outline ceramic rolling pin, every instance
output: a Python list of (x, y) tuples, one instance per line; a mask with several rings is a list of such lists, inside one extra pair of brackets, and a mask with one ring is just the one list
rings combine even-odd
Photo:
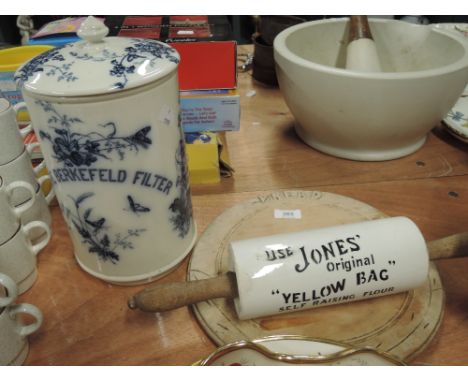
[(428, 243), (427, 245), (418, 227), (407, 217), (396, 217), (357, 223), (231, 242), (229, 249), (230, 272), (216, 278), (155, 286), (143, 290), (128, 300), (129, 308), (153, 312), (164, 311), (214, 298), (232, 298), (239, 318), (246, 319), (341, 303), (345, 303), (407, 291), (422, 285), (428, 279), (429, 259), (468, 256), (468, 234), (460, 234)]
[(350, 19), (349, 40), (347, 48), (346, 69), (368, 72), (381, 72), (381, 67), (374, 39), (373, 39), (368, 21), (367, 16), (351, 16)]

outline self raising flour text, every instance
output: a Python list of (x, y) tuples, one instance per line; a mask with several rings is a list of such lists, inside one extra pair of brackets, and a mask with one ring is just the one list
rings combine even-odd
[(173, 181), (161, 175), (146, 171), (139, 171), (131, 172), (122, 169), (118, 170), (114, 169), (98, 168), (57, 168), (52, 171), (54, 181), (59, 183), (68, 182), (90, 182), (113, 183), (129, 183), (134, 185), (153, 189), (168, 195), (173, 185)]

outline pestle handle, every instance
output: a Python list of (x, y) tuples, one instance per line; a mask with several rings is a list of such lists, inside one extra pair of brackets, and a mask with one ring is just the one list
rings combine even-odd
[(375, 43), (372, 35), (367, 16), (351, 16), (349, 22), (349, 29), (348, 44), (346, 54), (346, 69), (355, 71), (366, 72), (380, 72), (382, 71), (379, 57)]
[(207, 279), (188, 282), (179, 282), (168, 284), (162, 284), (147, 288), (138, 293), (127, 301), (129, 308), (134, 309), (138, 308), (147, 312), (162, 312), (203, 301), (216, 298), (234, 298), (238, 295), (236, 278), (234, 273), (229, 272), (216, 278)]
[(360, 39), (365, 38), (369, 39), (373, 39), (367, 16), (355, 15), (351, 15), (350, 19), (349, 42)]

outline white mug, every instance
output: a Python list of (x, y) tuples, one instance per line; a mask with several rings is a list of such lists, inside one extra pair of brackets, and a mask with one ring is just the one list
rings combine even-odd
[[(42, 324), (43, 320), (43, 316), (41, 312), (36, 306), (30, 304), (23, 303), (19, 304), (13, 304), (4, 308), (0, 312), (0, 365), (22, 365), (26, 358), (29, 350), (28, 336), (38, 330)], [(26, 326), (21, 319), (20, 314), (26, 314), (31, 315), (35, 320)]]
[(5, 274), (0, 273), (0, 311), (4, 307), (11, 304), (18, 296), (18, 291), (16, 283), (12, 279), (12, 278)]
[(23, 139), (32, 129), (31, 124), (20, 130), (17, 123), (17, 113), (19, 109), (25, 107), (24, 102), (13, 107), (7, 99), (0, 98), (0, 133), (1, 137), (0, 142), (0, 165), (7, 163), (16, 158), (24, 151), (24, 143)]
[[(28, 182), (34, 187), (36, 192), (39, 187), (36, 176), (45, 164), (41, 163), (40, 165), (33, 168), (28, 150), (25, 147), (22, 154), (13, 160), (0, 166), (0, 177), (2, 177), (5, 184), (9, 184), (14, 181), (20, 180)], [(12, 195), (12, 202), (14, 206), (23, 203), (31, 197), (28, 193), (23, 190), (17, 190)]]
[[(20, 111), (20, 110), (24, 110), (27, 111), (27, 106), (25, 102), (23, 101), (21, 102), (19, 102), (13, 105), (13, 107), (17, 115)], [(31, 132), (33, 131), (32, 124), (28, 124), (27, 126), (21, 128), (20, 131), (21, 134), (23, 138)]]
[[(53, 187), (45, 197), (42, 191), (42, 187), (43, 183), (50, 180), (50, 175), (45, 175), (38, 178), (38, 182), (40, 186), (36, 192), (36, 197), (34, 202), (32, 206), (23, 213), (22, 213), (20, 218), (23, 225), (25, 225), (33, 221), (40, 221), (46, 223), (50, 228), (52, 223), (52, 219), (50, 211), (48, 206), (54, 198), (55, 194)], [(40, 238), (44, 234), (44, 230), (37, 228), (33, 228), (30, 233), (30, 239), (33, 241)], [(22, 205), (16, 206), (18, 207)]]
[[(45, 223), (40, 221), (33, 221), (21, 227), (12, 238), (0, 246), (0, 270), (8, 274), (17, 285), (19, 294), (23, 293), (31, 287), (37, 279), (36, 256), (50, 241), (51, 233), (49, 226)], [(39, 230), (41, 239), (33, 244), (31, 238), (31, 232), (34, 230)]]
[[(32, 158), (32, 154), (35, 148), (39, 147), (40, 149), (40, 145), (38, 142), (34, 142), (26, 145), (25, 144), (25, 148), (30, 158)], [(35, 166), (33, 167), (34, 171), (35, 174), (38, 175), (42, 169), (43, 170), (46, 166), (46, 164), (44, 160), (41, 160), (41, 162)], [(32, 124), (28, 125), (28, 129), (32, 129)]]
[[(18, 229), (20, 222), (20, 218), (30, 210), (36, 201), (36, 194), (32, 185), (23, 181), (15, 181), (9, 184), (5, 184), (2, 177), (0, 175), (0, 244), (11, 238)], [(13, 193), (20, 191), (28, 195), (28, 200), (22, 204), (15, 207), (12, 201)]]

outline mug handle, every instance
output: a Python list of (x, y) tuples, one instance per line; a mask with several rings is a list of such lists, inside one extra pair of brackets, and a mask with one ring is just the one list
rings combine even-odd
[[(31, 157), (31, 154), (35, 147), (40, 147), (40, 144), (37, 142), (35, 142), (27, 145), (26, 146), (26, 150), (29, 156)], [(44, 159), (42, 159), (42, 161), (38, 165), (33, 168), (35, 175), (38, 175), (39, 172), (46, 167), (46, 165)]]
[[(29, 247), (31, 251), (35, 256), (49, 243), (51, 236), (51, 231), (48, 225), (41, 221), (33, 221), (26, 224), (22, 229), (25, 236), (29, 242)], [(35, 228), (42, 228), (46, 234), (45, 238), (33, 245), (30, 239), (30, 231)]]
[(16, 299), (18, 295), (18, 291), (17, 284), (8, 276), (6, 274), (0, 273), (0, 286), (2, 286), (6, 289), (8, 296), (6, 297), (0, 297), (0, 307), (4, 307), (10, 304)]
[[(32, 131), (33, 131), (32, 124), (30, 123), (25, 127), (19, 130), (22, 137), (23, 138)], [(19, 102), (12, 106), (17, 115), (18, 113), (21, 109), (27, 109), (27, 106), (25, 102)]]
[(25, 211), (32, 207), (35, 202), (36, 198), (36, 194), (34, 188), (30, 183), (23, 181), (15, 181), (5, 186), (5, 190), (7, 193), (9, 201), (11, 200), (12, 194), (15, 189), (21, 188), (25, 189), (30, 193), (31, 197), (27, 201), (22, 204), (18, 206), (12, 206), (10, 202), (10, 204), (15, 214), (20, 218)]
[(35, 306), (31, 304), (25, 303), (21, 303), (9, 306), (8, 310), (10, 317), (15, 318), (18, 313), (25, 313), (30, 315), (35, 318), (35, 322), (28, 325), (23, 325), (20, 321), (16, 321), (16, 331), (21, 337), (25, 337), (37, 331), (42, 324), (43, 320), (43, 316), (41, 311)]
[(49, 206), (55, 196), (55, 192), (50, 175), (44, 175), (40, 177), (37, 180), (40, 186), (42, 193), (42, 186), (45, 181), (49, 180), (51, 183), (51, 188), (48, 194), (46, 195), (44, 195), (46, 201)]

